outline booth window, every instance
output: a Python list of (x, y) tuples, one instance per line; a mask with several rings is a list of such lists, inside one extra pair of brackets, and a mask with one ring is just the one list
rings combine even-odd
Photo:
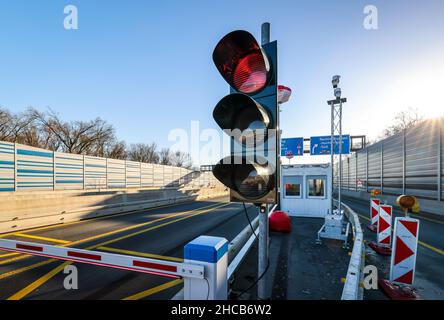
[(300, 198), (301, 196), (302, 182), (302, 177), (300, 176), (284, 176), (285, 197), (296, 197)]
[(308, 197), (311, 198), (325, 198), (325, 185), (326, 177), (324, 176), (311, 176), (313, 177), (308, 177), (307, 181), (308, 191)]

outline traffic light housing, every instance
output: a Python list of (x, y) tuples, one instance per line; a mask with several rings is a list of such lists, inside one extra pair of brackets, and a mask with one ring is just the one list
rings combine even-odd
[(265, 44), (261, 47), (250, 33), (241, 29), (228, 34), (219, 41), (213, 53), (213, 60), (220, 73), (230, 87), (230, 94), (222, 99), (216, 106), (213, 112), (213, 116), (216, 122), (231, 138), (231, 154), (219, 162), (213, 169), (214, 176), (230, 189), (230, 201), (260, 204), (277, 202), (278, 178), (279, 173), (278, 156), (279, 120), (277, 86), (277, 45), (276, 41)]

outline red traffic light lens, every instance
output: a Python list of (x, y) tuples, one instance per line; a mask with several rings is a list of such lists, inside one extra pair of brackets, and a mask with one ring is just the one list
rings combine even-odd
[(220, 73), (233, 89), (245, 94), (251, 94), (259, 91), (265, 88), (269, 79), (270, 69), (269, 63), (267, 58), (263, 53), (261, 48), (254, 37), (249, 33), (243, 30), (239, 30), (230, 33), (220, 40), (213, 53), (213, 60)]
[(239, 60), (238, 64), (235, 68), (233, 76), (233, 82), (235, 89), (243, 93), (252, 93), (264, 88), (267, 82), (267, 70), (264, 59), (262, 53), (252, 53)]

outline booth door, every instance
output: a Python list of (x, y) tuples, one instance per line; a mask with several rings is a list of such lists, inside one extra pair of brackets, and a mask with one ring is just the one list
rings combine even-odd
[(286, 212), (291, 216), (301, 216), (305, 210), (304, 206), (303, 195), (303, 176), (299, 175), (286, 175), (282, 177), (283, 181), (283, 186), (281, 194), (281, 209)]
[(326, 175), (308, 175), (305, 182), (306, 186), (305, 203), (305, 211), (304, 216), (308, 217), (312, 217), (323, 218), (325, 217), (330, 207), (330, 198), (328, 195), (328, 179)]

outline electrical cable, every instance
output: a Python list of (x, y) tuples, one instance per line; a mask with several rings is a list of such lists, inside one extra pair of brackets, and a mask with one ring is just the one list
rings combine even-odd
[[(256, 286), (259, 281), (264, 277), (268, 270), (270, 265), (270, 261), (268, 258), (267, 265), (267, 266), (264, 271), (248, 288), (241, 292), (238, 296), (238, 298), (242, 296), (244, 294), (249, 291)], [(248, 215), (247, 209), (244, 202), (243, 203), (244, 211), (248, 221), (251, 229), (257, 240), (259, 241), (259, 239), (253, 228), (251, 221)]]
[(204, 278), (205, 282), (206, 280), (207, 286), (207, 296), (205, 300), (209, 300), (210, 290), (210, 285), (208, 279)]
[(244, 212), (248, 221), (253, 234), (254, 234), (257, 240), (259, 240), (257, 234), (256, 234), (249, 216), (248, 217), (248, 212), (245, 204), (243, 201)]
[(249, 291), (256, 286), (259, 281), (264, 277), (268, 270), (270, 265), (270, 261), (268, 258), (267, 266), (264, 271), (248, 288), (241, 292), (238, 296), (238, 298), (242, 296), (244, 294)]

